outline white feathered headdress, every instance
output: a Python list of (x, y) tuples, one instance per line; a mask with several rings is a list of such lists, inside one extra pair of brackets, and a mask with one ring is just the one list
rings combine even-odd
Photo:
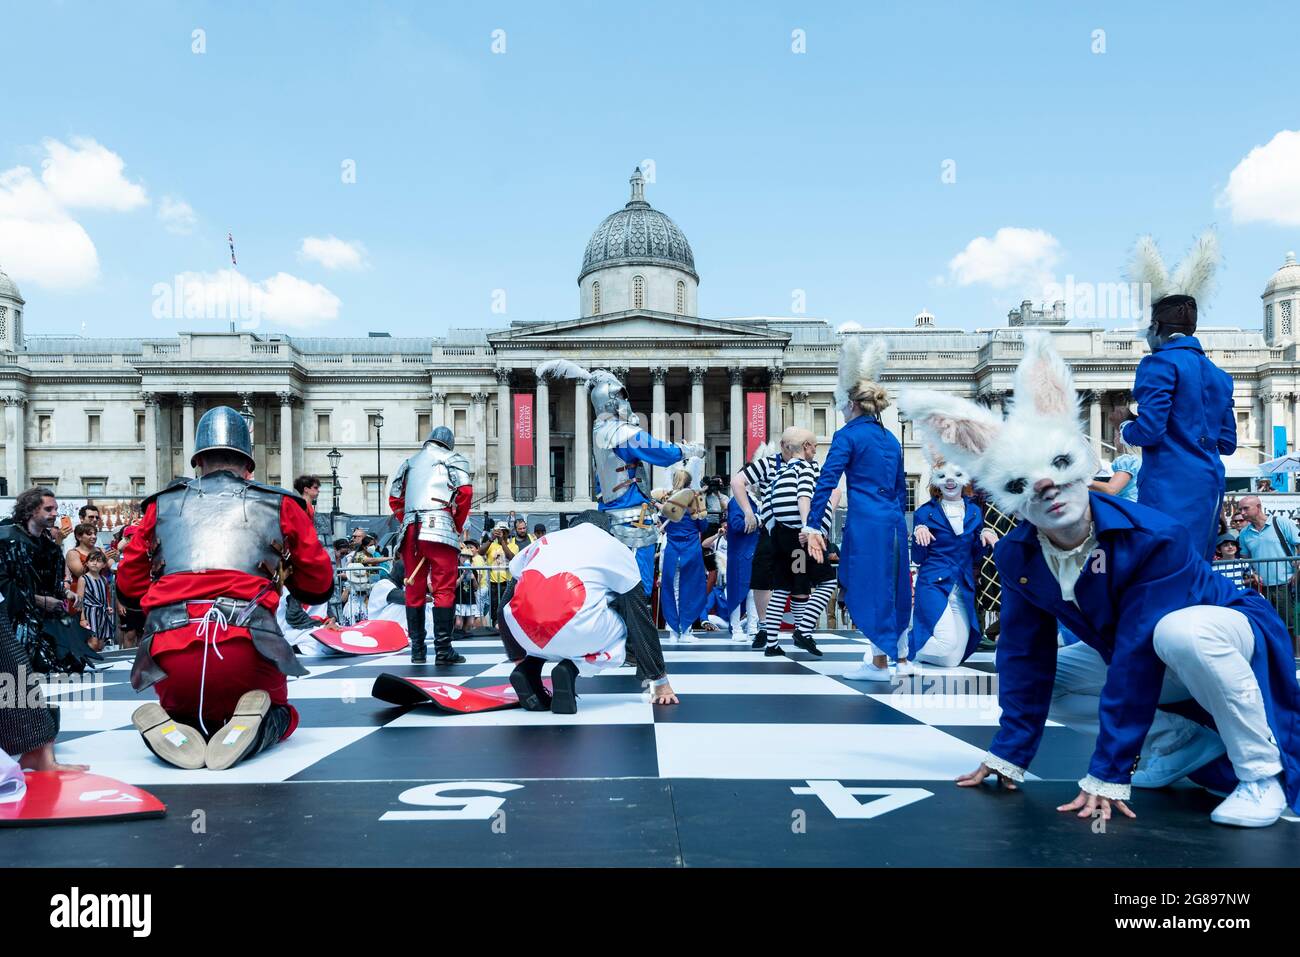
[(1034, 495), (1034, 485), (1046, 477), (1058, 486), (1091, 480), (1098, 466), (1098, 458), (1082, 428), (1079, 402), (1070, 368), (1053, 349), (1048, 334), (1025, 333), (1024, 356), (1016, 371), (1014, 401), (1005, 420), (985, 407), (951, 394), (927, 390), (907, 390), (899, 396), (900, 411), (912, 421), (923, 441), (932, 445), (944, 458), (960, 467), (989, 493), (997, 507), (1008, 514), (1021, 514)]
[(1191, 250), (1171, 273), (1166, 266), (1154, 238), (1148, 235), (1138, 240), (1128, 271), (1128, 279), (1150, 289), (1150, 303), (1154, 304), (1171, 295), (1184, 295), (1198, 300), (1209, 293), (1213, 278), (1220, 261), (1220, 253), (1217, 235), (1212, 229), (1204, 232), (1195, 242)]
[(539, 378), (550, 377), (560, 379), (576, 379), (586, 382), (592, 378), (593, 372), (572, 361), (565, 359), (554, 359), (546, 362), (537, 368), (536, 372)]
[(853, 334), (845, 337), (840, 359), (837, 385), (833, 395), (837, 408), (843, 409), (851, 399), (857, 398), (863, 390), (878, 382), (888, 358), (888, 347), (883, 338), (874, 338), (864, 349), (861, 335)]

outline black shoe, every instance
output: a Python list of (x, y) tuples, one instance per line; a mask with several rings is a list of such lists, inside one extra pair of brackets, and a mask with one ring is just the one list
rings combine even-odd
[(454, 608), (449, 607), (443, 608), (435, 607), (433, 611), (435, 633), (434, 644), (436, 653), (435, 658), (435, 663), (441, 665), (457, 664), (466, 662), (465, 657), (456, 652), (452, 646), (452, 633), (454, 625), (455, 613)]
[(766, 657), (786, 656), (784, 651), (779, 644), (774, 643), (765, 647), (764, 653)]
[(423, 606), (407, 606), (406, 610), (411, 656), (411, 663), (416, 664), (423, 664), (427, 662), (425, 617), (425, 611)]
[(751, 644), (751, 649), (757, 650), (765, 648), (767, 643), (767, 633), (765, 629), (760, 629), (756, 634)]
[(531, 659), (539, 665), (534, 675), (527, 664), (530, 659), (523, 661), (510, 674), (510, 683), (517, 695), (522, 707), (529, 711), (549, 711), (551, 703), (540, 680), (540, 669), (541, 659)]
[(575, 687), (578, 670), (572, 661), (565, 659), (556, 664), (551, 675), (552, 689), (551, 712), (558, 714), (575, 714), (577, 710), (576, 703), (577, 697)]
[(823, 653), (817, 646), (814, 639), (811, 634), (806, 635), (796, 632), (793, 639), (795, 646), (817, 657), (822, 657)]

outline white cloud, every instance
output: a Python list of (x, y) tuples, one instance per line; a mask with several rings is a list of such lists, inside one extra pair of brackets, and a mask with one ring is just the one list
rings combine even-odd
[(123, 177), (124, 161), (115, 153), (90, 138), (73, 137), (71, 146), (50, 138), (42, 142), (46, 154), (39, 179), (30, 167), (19, 166), (0, 172), (0, 264), (17, 282), (30, 281), (48, 288), (76, 288), (94, 281), (100, 273), (96, 247), (85, 229), (69, 211), (78, 208), (126, 212), (149, 203), (144, 187)]
[(144, 187), (123, 177), (124, 162), (121, 157), (92, 139), (74, 136), (71, 147), (50, 137), (42, 141), (47, 155), (42, 164), (42, 180), (52, 196), (64, 207), (127, 211), (149, 204)]
[(19, 166), (0, 173), (0, 266), (18, 282), (29, 281), (50, 288), (75, 288), (93, 281), (99, 274), (97, 251), (86, 230), (68, 214), (29, 167)]
[(1285, 226), (1300, 226), (1300, 130), (1281, 130), (1267, 145), (1254, 147), (1232, 170), (1227, 186), (1218, 197), (1217, 206), (1230, 208), (1234, 223), (1264, 222)]
[(302, 241), (298, 256), (303, 260), (315, 262), (328, 269), (335, 270), (341, 269), (356, 270), (364, 268), (367, 264), (365, 247), (358, 241), (349, 242), (331, 235), (327, 237), (306, 237)]
[(262, 324), (299, 329), (309, 328), (338, 318), (342, 301), (325, 287), (282, 272), (261, 281), (252, 281), (234, 269), (209, 273), (188, 272), (177, 275), (172, 283), (158, 283), (153, 289), (153, 314), (158, 319), (235, 321), (245, 328), (256, 328)]
[(179, 235), (187, 235), (192, 232), (197, 222), (197, 217), (191, 206), (183, 200), (173, 196), (165, 196), (160, 200), (157, 216), (168, 232)]
[(1002, 227), (990, 238), (981, 236), (974, 239), (948, 263), (949, 274), (960, 287), (980, 283), (1002, 289), (1045, 285), (1053, 279), (1053, 271), (1060, 258), (1060, 245), (1057, 239), (1043, 230), (1017, 227)]

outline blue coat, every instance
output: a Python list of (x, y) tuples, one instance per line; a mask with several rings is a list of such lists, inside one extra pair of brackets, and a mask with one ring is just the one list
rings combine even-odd
[(950, 595), (954, 587), (962, 587), (961, 599), (966, 608), (970, 629), (963, 660), (975, 651), (981, 639), (975, 603), (975, 563), (989, 551), (980, 541), (983, 525), (982, 511), (967, 497), (961, 536), (956, 535), (938, 499), (932, 499), (918, 508), (914, 514), (913, 531), (924, 524), (935, 536), (930, 546), (921, 546), (913, 541), (911, 552), (912, 562), (918, 566), (915, 584), (914, 606), (909, 643), (911, 656), (916, 657), (933, 635), (934, 628), (947, 608)]
[(752, 563), (759, 537), (759, 531), (745, 532), (745, 520), (743, 511), (734, 496), (728, 503), (726, 518), (727, 556), (726, 563), (726, 600), (724, 617), (729, 619), (736, 609), (744, 605), (749, 592), (752, 573)]
[[(666, 626), (680, 633), (686, 632), (702, 616), (707, 598), (707, 577), (703, 562), (701, 536), (708, 526), (707, 520), (685, 516), (679, 520), (665, 523), (666, 543), (663, 551), (660, 585), (660, 602)], [(674, 590), (674, 578), (678, 576), (678, 581)]]
[(894, 658), (911, 616), (911, 592), (906, 523), (907, 491), (900, 443), (875, 416), (859, 415), (836, 432), (816, 486), (807, 525), (819, 529), (830, 498), (842, 475), (846, 476), (848, 495), (847, 515), (840, 550), (839, 581), (844, 590), (846, 604), (856, 627), (874, 644)]
[(1237, 445), (1232, 378), (1207, 359), (1197, 338), (1186, 336), (1163, 345), (1139, 363), (1132, 396), (1138, 404), (1138, 418), (1122, 427), (1126, 443), (1144, 449), (1137, 501), (1174, 517), (1190, 531), (1193, 548), (1210, 558), (1218, 531), (1219, 512), (1225, 488), (1225, 470), (1219, 455), (1232, 455)]
[[(1153, 647), (1154, 627), (1168, 613), (1199, 604), (1237, 609), (1249, 619), (1256, 641), (1251, 667), (1262, 691), (1268, 721), (1279, 748), (1288, 803), (1300, 812), (1300, 695), (1290, 635), (1267, 600), (1252, 590), (1239, 589), (1194, 552), (1185, 527), (1151, 508), (1094, 492), (1090, 496), (1098, 547), (1074, 587), (1077, 604), (1065, 601), (1043, 557), (1034, 526), (1025, 521), (998, 543), (994, 551), (1002, 583), (1001, 634), (996, 652), (1001, 722), (990, 749), (994, 755), (1026, 769), (1037, 751), (1052, 700), (1057, 648), (1057, 620), (1100, 654), (1109, 666), (1099, 708), (1100, 730), (1088, 773), (1106, 783), (1129, 784), (1143, 743), (1155, 715), (1166, 669)], [(1211, 715), (1193, 701), (1178, 704), (1178, 713), (1213, 728)]]

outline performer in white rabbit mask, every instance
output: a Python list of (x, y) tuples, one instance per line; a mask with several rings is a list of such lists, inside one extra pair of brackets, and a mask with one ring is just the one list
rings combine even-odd
[(916, 509), (913, 522), (912, 562), (918, 566), (914, 588), (914, 606), (909, 641), (913, 661), (949, 668), (959, 665), (978, 647), (981, 637), (975, 606), (975, 565), (997, 541), (997, 535), (985, 527), (980, 509), (966, 494), (969, 478), (961, 468), (931, 451), (930, 500)]
[[(1300, 810), (1300, 693), (1288, 630), (1262, 595), (1237, 588), (1205, 562), (1185, 525), (1147, 506), (1087, 490), (1097, 461), (1081, 426), (1073, 376), (1044, 336), (1025, 335), (1025, 357), (1017, 370), (1014, 406), (1005, 422), (975, 403), (938, 392), (910, 392), (900, 397), (900, 407), (946, 458), (966, 467), (999, 507), (1024, 519), (994, 550), (1002, 585), (1002, 630), (997, 649), (1001, 724), (980, 767), (957, 782), (972, 787), (994, 773), (1008, 788), (1023, 780), (1049, 718), (1097, 738), (1094, 753), (1076, 798), (1057, 809), (1110, 819), (1113, 806), (1130, 818), (1131, 786), (1161, 787), (1187, 776), (1210, 789), (1233, 792), (1210, 815), (1216, 823), (1255, 827), (1271, 825), (1288, 806)], [(1081, 640), (1057, 652), (1057, 620)]]

